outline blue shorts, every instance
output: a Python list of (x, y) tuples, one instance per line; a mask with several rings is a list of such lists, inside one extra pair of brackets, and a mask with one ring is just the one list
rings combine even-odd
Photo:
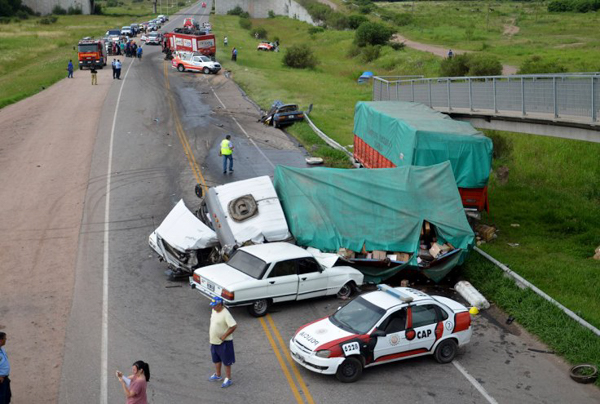
[(223, 341), (223, 344), (217, 345), (211, 344), (211, 348), (212, 362), (217, 363), (222, 362), (226, 366), (231, 366), (235, 361), (235, 357), (234, 350), (233, 341)]

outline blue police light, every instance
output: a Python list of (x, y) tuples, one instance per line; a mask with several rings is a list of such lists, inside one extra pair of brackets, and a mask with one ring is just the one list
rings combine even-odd
[(403, 301), (404, 302), (409, 303), (413, 301), (413, 297), (404, 293), (401, 292), (385, 284), (381, 284), (377, 285), (378, 289), (395, 297)]

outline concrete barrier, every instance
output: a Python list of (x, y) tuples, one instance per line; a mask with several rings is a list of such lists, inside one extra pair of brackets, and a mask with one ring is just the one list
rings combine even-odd
[(222, 15), (238, 6), (249, 13), (252, 18), (267, 18), (269, 15), (269, 11), (273, 11), (276, 15), (285, 16), (315, 25), (311, 17), (305, 9), (293, 0), (215, 0), (215, 13)]

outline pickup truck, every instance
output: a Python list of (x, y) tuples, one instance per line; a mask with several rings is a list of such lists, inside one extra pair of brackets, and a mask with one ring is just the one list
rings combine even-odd
[(128, 36), (129, 37), (133, 36), (133, 32), (131, 28), (131, 26), (126, 26), (122, 27), (120, 34), (124, 36)]
[(180, 52), (177, 51), (172, 61), (172, 67), (177, 69), (179, 72), (190, 71), (198, 71), (207, 74), (216, 74), (221, 70), (221, 66), (219, 63), (212, 60), (208, 57), (198, 53)]

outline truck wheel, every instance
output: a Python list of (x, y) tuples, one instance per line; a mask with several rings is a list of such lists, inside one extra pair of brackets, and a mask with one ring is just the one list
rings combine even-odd
[(261, 317), (266, 315), (270, 306), (270, 301), (266, 299), (262, 299), (257, 301), (256, 301), (249, 306), (248, 307), (248, 313), (254, 317)]
[(181, 63), (179, 66), (178, 64), (177, 70), (180, 72), (184, 72), (185, 70), (184, 66)]
[(434, 355), (435, 359), (440, 363), (448, 363), (452, 361), (456, 355), (457, 351), (457, 344), (455, 340), (451, 339), (448, 339), (441, 342), (436, 349)]
[(354, 290), (354, 286), (352, 282), (348, 282), (339, 290), (336, 296), (339, 298), (344, 299), (348, 299), (353, 294)]
[(352, 383), (356, 381), (361, 377), (363, 369), (362, 362), (358, 358), (354, 357), (347, 357), (338, 367), (336, 373), (336, 377), (340, 382), (347, 383)]
[(208, 67), (204, 67), (203, 69), (203, 73), (205, 74), (209, 74), (210, 73), (210, 69)]

